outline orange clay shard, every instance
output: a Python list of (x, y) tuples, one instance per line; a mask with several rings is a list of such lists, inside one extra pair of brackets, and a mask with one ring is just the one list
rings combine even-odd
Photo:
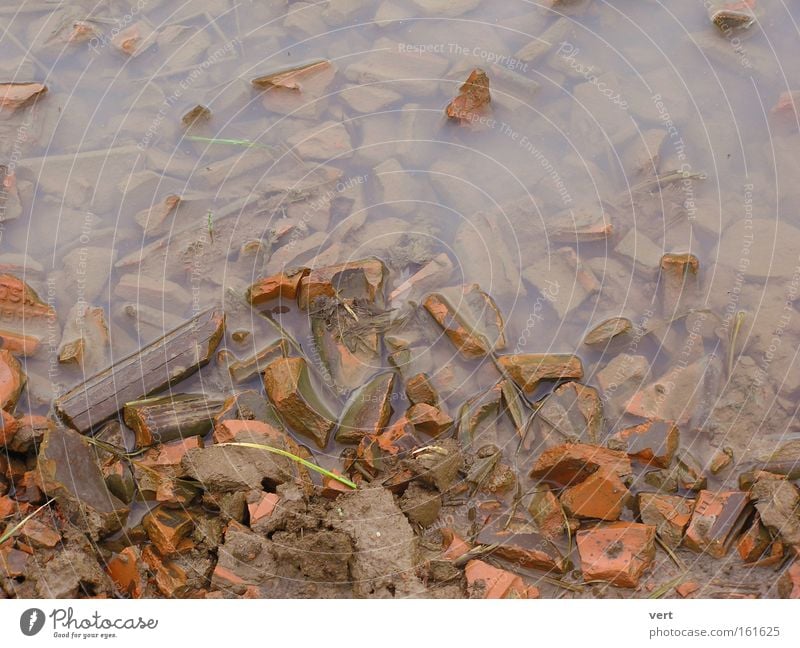
[(483, 70), (476, 68), (471, 73), (467, 80), (459, 89), (459, 95), (450, 102), (445, 110), (447, 117), (464, 122), (472, 122), (479, 118), (481, 114), (491, 101), (489, 78)]

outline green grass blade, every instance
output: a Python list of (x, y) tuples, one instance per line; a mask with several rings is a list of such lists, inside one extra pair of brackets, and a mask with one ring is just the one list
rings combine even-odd
[(683, 574), (671, 580), (664, 584), (648, 596), (649, 599), (658, 599), (662, 598), (674, 588), (682, 583), (682, 581), (686, 578), (686, 574)]
[(51, 499), (24, 518), (17, 524), (9, 530), (6, 530), (0, 538), (0, 546), (9, 539), (27, 523), (31, 519), (47, 506), (55, 500)]
[(254, 148), (252, 147), (269, 149), (270, 147), (264, 144), (243, 139), (227, 138), (215, 138), (189, 135), (184, 138), (192, 141), (203, 142), (211, 144), (222, 144), (240, 146), (250, 148)]
[(270, 446), (261, 444), (245, 442), (228, 442), (215, 445), (222, 446), (232, 446), (245, 447), (264, 450), (290, 459), (302, 465), (311, 470), (335, 480), (353, 489), (358, 489), (357, 485), (350, 480), (340, 475), (338, 475), (304, 459), (284, 450)]

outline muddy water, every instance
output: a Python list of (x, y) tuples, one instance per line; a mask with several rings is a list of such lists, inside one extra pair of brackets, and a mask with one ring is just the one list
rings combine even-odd
[[(605, 435), (629, 423), (624, 404), (635, 390), (662, 380), (665, 400), (684, 419), (683, 440), (705, 463), (719, 447), (729, 446), (743, 463), (798, 433), (794, 418), (800, 374), (796, 359), (800, 252), (797, 118), (791, 110), (773, 110), (782, 94), (796, 88), (798, 7), (758, 3), (758, 23), (745, 32), (723, 33), (710, 22), (702, 2), (628, 2), (508, 3), (344, 0), (314, 3), (143, 0), (130, 2), (4, 2), (0, 10), (0, 81), (45, 82), (49, 91), (35, 105), (1, 116), (0, 153), (16, 177), (23, 213), (1, 224), (0, 260), (29, 282), (60, 313), (40, 352), (24, 362), (29, 381), (23, 406), (45, 412), (53, 396), (83, 380), (82, 370), (55, 361), (68, 311), (77, 303), (104, 307), (110, 330), (109, 362), (129, 354), (209, 304), (222, 302), (230, 315), (226, 348), (243, 358), (275, 333), (241, 301), (252, 281), (289, 267), (331, 264), (375, 255), (388, 263), (391, 291), (443, 251), (455, 268), (436, 288), (478, 282), (506, 315), (507, 352), (574, 352), (584, 359), (587, 384), (597, 385), (604, 368)], [(467, 397), (493, 385), (498, 376), (489, 362), (465, 363), (445, 338), (418, 354), (419, 368), (432, 374), (453, 414)], [(447, 121), (442, 111), (474, 67), (484, 68), (491, 82), (492, 108), (470, 126)], [(251, 87), (250, 79), (316, 59), (331, 60), (331, 69), (300, 82), (300, 90), (266, 91)], [(662, 254), (692, 252), (700, 262), (699, 276), (683, 282), (678, 300), (658, 268)], [(626, 339), (598, 351), (581, 344), (587, 331), (608, 317), (628, 317), (635, 329)], [(293, 306), (273, 312), (313, 359), (313, 344), (305, 315)], [(179, 389), (227, 392), (233, 388), (224, 369), (214, 364)], [(619, 386), (631, 363), (607, 367), (621, 353), (643, 357), (644, 369)], [(211, 119), (186, 127), (180, 118), (198, 104), (211, 110)], [(170, 195), (182, 196), (181, 205), (150, 230), (140, 222), (160, 220)], [(612, 226), (607, 238), (575, 234), (586, 225)], [(398, 313), (423, 294), (395, 298)], [(328, 389), (334, 409), (348, 395)], [(339, 449), (331, 446), (327, 463), (336, 465)]]

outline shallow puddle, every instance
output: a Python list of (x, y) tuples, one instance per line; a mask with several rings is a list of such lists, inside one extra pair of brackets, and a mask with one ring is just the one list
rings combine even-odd
[[(800, 193), (797, 55), (798, 8), (755, 2), (754, 25), (730, 27), (741, 16), (711, 18), (702, 3), (610, 3), (590, 1), (480, 3), (474, 0), (331, 0), (319, 3), (210, 0), (181, 4), (143, 0), (134, 3), (32, 2), (0, 8), (0, 271), (24, 282), (39, 295), (22, 298), (14, 281), (0, 294), (2, 347), (18, 357), (27, 380), (13, 414), (51, 414), (93, 375), (148, 347), (152, 361), (131, 366), (133, 388), (114, 411), (187, 373), (168, 393), (204, 394), (217, 404), (245, 388), (264, 394), (264, 370), (276, 393), (298, 383), (307, 393), (305, 410), (270, 393), (277, 424), (289, 422), (303, 453), (325, 467), (359, 477), (387, 477), (340, 439), (360, 439), (333, 427), (344, 418), (391, 439), (363, 452), (405, 453), (403, 425), (455, 438), (476, 458), (462, 473), (468, 492), (449, 493), (433, 527), (515, 529), (538, 485), (528, 474), (542, 455), (567, 442), (605, 445), (634, 458), (632, 471), (599, 482), (597, 492), (616, 489), (676, 492), (743, 488), (739, 474), (760, 467), (778, 447), (799, 437), (795, 417), (800, 381), (796, 300), (800, 292)], [(155, 364), (160, 338), (213, 306), (226, 312), (225, 334), (206, 365), (199, 354), (179, 367)], [(631, 433), (629, 428), (648, 420), (676, 422), (678, 438), (660, 447), (666, 425)], [(574, 528), (553, 542), (575, 560)], [(753, 593), (720, 581), (702, 594)], [(608, 595), (570, 583), (545, 591)], [(387, 486), (400, 495), (406, 479), (398, 472)], [(360, 400), (384, 410), (364, 413), (352, 409)], [(564, 388), (560, 379), (575, 379), (593, 389)], [(85, 433), (109, 418), (98, 408)], [(628, 574), (608, 581), (628, 587), (639, 578)], [(596, 500), (582, 519), (619, 519), (596, 514)], [(623, 521), (642, 518), (626, 501)], [(549, 354), (533, 369), (527, 354)], [(398, 380), (372, 378), (397, 369)]]

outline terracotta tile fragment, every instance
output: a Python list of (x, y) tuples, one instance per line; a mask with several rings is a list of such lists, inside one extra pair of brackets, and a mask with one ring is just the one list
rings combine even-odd
[(474, 68), (465, 82), (459, 89), (459, 94), (446, 107), (445, 112), (448, 118), (467, 124), (477, 122), (485, 112), (491, 101), (489, 77), (482, 69)]
[(498, 599), (509, 598), (538, 598), (538, 589), (530, 588), (523, 582), (522, 578), (508, 571), (500, 569), (480, 560), (473, 560), (467, 563), (465, 571), (468, 588), (468, 593), (471, 598)]
[(305, 360), (301, 358), (281, 358), (272, 362), (264, 370), (264, 384), (270, 400), (286, 422), (297, 432), (313, 439), (320, 448), (324, 448), (335, 423), (333, 416), (316, 396), (312, 389)]
[(418, 432), (422, 432), (430, 436), (436, 437), (450, 429), (453, 424), (453, 419), (439, 408), (423, 403), (419, 403), (411, 407), (406, 413), (406, 417)]
[[(321, 492), (322, 496), (332, 500), (337, 498), (340, 495), (344, 493), (352, 492), (353, 489), (339, 481), (333, 478), (327, 476), (323, 476), (322, 481), (322, 488)], [(334, 470), (334, 474), (340, 474), (339, 471)]]
[(298, 305), (305, 310), (319, 297), (339, 297), (343, 299), (352, 299), (357, 296), (371, 302), (382, 302), (383, 297), (384, 283), (387, 271), (383, 263), (376, 259), (365, 259), (332, 266), (314, 269), (301, 279), (298, 297)]
[(520, 354), (499, 356), (498, 361), (502, 368), (517, 384), (520, 388), (529, 393), (535, 390), (542, 381), (551, 381), (567, 379), (576, 380), (582, 379), (584, 374), (581, 360), (577, 356), (565, 354), (545, 354)]
[(698, 591), (701, 587), (698, 583), (692, 581), (688, 581), (680, 584), (675, 589), (678, 594), (683, 598), (686, 598), (690, 596), (694, 593)]
[(678, 448), (679, 442), (679, 429), (672, 421), (648, 421), (641, 424), (623, 429), (616, 434), (609, 443), (610, 447), (625, 451), (631, 458), (644, 464), (664, 468), (669, 466)]
[(160, 553), (165, 556), (191, 549), (193, 545), (188, 537), (194, 527), (194, 522), (189, 514), (183, 509), (168, 509), (160, 505), (142, 518), (142, 525), (147, 533), (150, 540)]
[(254, 501), (248, 501), (248, 509), (251, 527), (256, 522), (271, 515), (280, 501), (280, 496), (276, 494), (263, 492), (258, 494), (260, 496)]
[(447, 560), (455, 560), (470, 551), (471, 546), (450, 528), (444, 528), (440, 530), (442, 538), (442, 546), (443, 550), (442, 557)]
[(0, 349), (0, 408), (4, 409), (13, 410), (14, 407), (25, 384), (25, 377), (19, 362), (8, 349)]
[(684, 532), (691, 518), (695, 501), (676, 496), (658, 493), (639, 493), (638, 498), (639, 515), (643, 523), (656, 527), (657, 534), (666, 545), (674, 549), (678, 547), (682, 541)]
[(29, 568), (28, 563), (32, 555), (25, 552), (11, 547), (10, 543), (0, 547), (0, 576), (4, 576), (8, 578), (15, 578), (24, 577), (27, 573)]
[[(528, 507), (528, 511), (536, 524), (540, 533), (550, 540), (554, 540), (561, 537), (566, 531), (566, 525), (565, 514), (557, 497), (548, 487), (544, 486), (532, 494)], [(570, 521), (571, 527), (578, 524), (574, 521)]]
[(494, 556), (525, 567), (533, 569), (563, 573), (566, 569), (567, 562), (556, 547), (545, 537), (537, 533), (497, 531), (487, 524), (477, 537), (477, 543), (484, 545), (498, 545), (490, 552)]
[(0, 83), (0, 110), (15, 111), (38, 99), (42, 95), (47, 92), (47, 87), (39, 83), (30, 82), (28, 83)]
[(299, 289), (301, 280), (311, 271), (305, 268), (292, 273), (279, 273), (260, 280), (253, 284), (248, 290), (246, 295), (249, 302), (253, 305), (257, 306), (279, 297), (283, 299), (292, 300), (296, 299)]
[(35, 548), (55, 548), (61, 541), (61, 534), (51, 526), (39, 520), (31, 518), (27, 521), (17, 534), (18, 537), (22, 539)]
[(726, 555), (744, 521), (744, 515), (749, 505), (749, 499), (746, 493), (739, 491), (721, 492), (717, 493), (704, 490), (699, 493), (692, 517), (685, 536), (685, 545), (694, 551), (707, 553), (716, 558), (721, 558)]
[(649, 567), (655, 556), (655, 527), (648, 525), (630, 522), (617, 522), (578, 532), (577, 543), (584, 580), (589, 581), (605, 581), (619, 587), (636, 588), (644, 571)]
[(437, 407), (439, 400), (438, 395), (435, 389), (431, 383), (428, 375), (424, 373), (420, 373), (413, 376), (406, 381), (406, 394), (411, 404), (414, 405), (422, 403)]
[(173, 561), (163, 559), (152, 546), (148, 545), (142, 549), (141, 554), (144, 561), (154, 573), (154, 579), (156, 586), (161, 594), (168, 598), (173, 598), (182, 596), (186, 593), (188, 577), (186, 573), (182, 567)]
[(626, 504), (630, 498), (630, 494), (627, 488), (618, 475), (612, 470), (600, 469), (579, 483), (568, 488), (560, 495), (560, 501), (568, 514), (579, 518), (592, 518), (610, 521), (619, 519)]
[(121, 592), (133, 598), (140, 598), (144, 591), (145, 584), (142, 571), (141, 556), (138, 548), (131, 546), (112, 556), (106, 564), (106, 570), (112, 580)]
[(431, 294), (423, 302), (424, 307), (442, 329), (446, 335), (465, 359), (475, 359), (484, 357), (490, 353), (490, 345), (486, 338), (474, 331), (469, 330), (465, 324), (459, 319), (455, 311), (444, 297), (438, 294)]
[(12, 414), (4, 410), (0, 410), (0, 446), (10, 447), (17, 432), (19, 427), (19, 423)]
[(778, 581), (778, 591), (781, 598), (788, 599), (800, 599), (800, 561), (795, 561), (782, 575)]
[(529, 476), (533, 478), (548, 482), (560, 487), (564, 487), (581, 482), (589, 476), (602, 468), (612, 471), (620, 478), (625, 478), (632, 474), (631, 461), (625, 453), (597, 446), (585, 444), (564, 444), (545, 450), (537, 459)]

